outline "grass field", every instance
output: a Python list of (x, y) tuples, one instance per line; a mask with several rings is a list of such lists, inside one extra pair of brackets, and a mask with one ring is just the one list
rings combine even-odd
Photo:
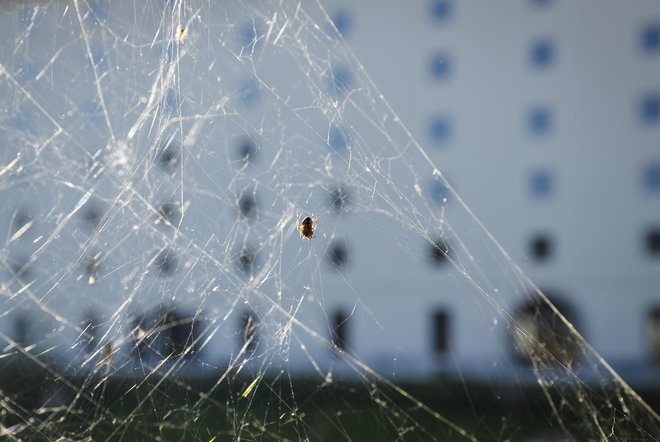
[[(469, 440), (459, 428), (481, 441), (542, 441), (565, 440), (544, 391), (537, 387), (486, 384), (442, 378), (422, 383), (407, 383), (392, 387), (367, 381), (336, 380), (329, 384), (312, 379), (271, 376), (258, 377), (249, 374), (235, 375), (220, 383), (212, 376), (207, 378), (151, 377), (145, 380), (91, 377), (63, 379), (29, 361), (2, 365), (0, 424), (16, 432), (16, 437), (25, 440), (125, 440), (181, 440), (204, 441), (249, 440), (374, 441)], [(568, 401), (558, 412), (563, 422), (580, 440), (581, 423), (589, 417)], [(558, 405), (564, 392), (555, 388), (545, 390)], [(658, 392), (645, 392), (645, 397), (658, 409)], [(616, 391), (592, 391), (592, 395), (616, 398)], [(403, 396), (396, 388), (400, 388), (407, 393)]]

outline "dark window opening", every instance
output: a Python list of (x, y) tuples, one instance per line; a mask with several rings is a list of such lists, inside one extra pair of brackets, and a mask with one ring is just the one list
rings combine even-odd
[(158, 222), (162, 222), (166, 225), (176, 225), (180, 222), (181, 212), (177, 203), (173, 202), (165, 202), (161, 204), (158, 210), (158, 214), (159, 218)]
[(177, 142), (170, 138), (160, 150), (157, 157), (157, 163), (162, 170), (166, 172), (170, 173), (176, 170), (177, 166), (179, 165), (181, 153), (180, 152), (180, 148)]
[(432, 333), (433, 341), (432, 343), (434, 352), (440, 354), (445, 353), (449, 348), (449, 339), (448, 335), (449, 321), (449, 316), (447, 312), (443, 310), (434, 311), (432, 318)]
[(642, 121), (649, 124), (653, 124), (660, 121), (660, 95), (650, 94), (642, 98), (640, 105), (640, 117)]
[(13, 324), (11, 337), (19, 348), (25, 348), (28, 344), (29, 338), (30, 322), (28, 317), (24, 314), (21, 314), (14, 319)]
[(243, 192), (240, 197), (238, 202), (238, 206), (241, 216), (245, 218), (254, 218), (256, 214), (257, 205), (256, 198), (253, 192)]
[(240, 338), (240, 342), (239, 344), (241, 349), (245, 346), (245, 351), (248, 355), (254, 352), (258, 343), (258, 334), (259, 322), (257, 316), (252, 312), (246, 312), (241, 319)]
[[(577, 358), (580, 348), (577, 338), (572, 334), (571, 330), (555, 312), (552, 307), (534, 293), (530, 295), (536, 299), (531, 299), (523, 304), (514, 315), (511, 327), (513, 345), (517, 359), (523, 362), (547, 366), (560, 364), (570, 367)], [(554, 306), (569, 322), (575, 326), (575, 315), (572, 308), (552, 295), (548, 297)]]
[(332, 189), (329, 193), (329, 204), (331, 209), (336, 213), (340, 214), (345, 212), (349, 203), (349, 194), (347, 189), (341, 186), (339, 186)]
[(648, 25), (642, 29), (640, 39), (641, 45), (643, 50), (650, 54), (656, 52), (660, 50), (660, 23), (654, 23)]
[(131, 333), (133, 340), (132, 354), (141, 359), (161, 359), (167, 357), (190, 357), (198, 353), (199, 330), (200, 326), (199, 322), (195, 317), (182, 314), (174, 310), (160, 311), (160, 312), (134, 318), (131, 322)]
[(651, 356), (654, 361), (660, 362), (660, 305), (651, 310), (649, 320), (649, 332), (650, 350)]
[(452, 3), (448, 0), (436, 0), (431, 4), (430, 14), (433, 19), (438, 22), (446, 22), (451, 17), (452, 9)]
[(446, 242), (441, 238), (436, 238), (429, 246), (429, 259), (432, 264), (438, 266), (442, 265), (448, 261), (449, 248)]
[(92, 202), (88, 202), (84, 207), (82, 212), (81, 217), (85, 224), (91, 229), (95, 229), (99, 224), (103, 216), (104, 211), (100, 204)]
[(344, 240), (334, 240), (330, 246), (327, 253), (327, 259), (331, 266), (338, 270), (346, 269), (348, 265), (350, 257), (347, 245)]
[(171, 250), (165, 250), (160, 253), (156, 258), (154, 262), (155, 266), (159, 271), (161, 276), (165, 277), (168, 276), (172, 276), (176, 270), (177, 266), (177, 262), (176, 258)]
[(95, 283), (98, 278), (101, 266), (101, 252), (88, 256), (84, 261), (84, 274), (83, 276), (87, 277), (87, 282), (91, 285)]
[(540, 39), (533, 43), (530, 49), (530, 61), (533, 67), (540, 69), (546, 68), (550, 66), (554, 63), (556, 56), (554, 45), (551, 40), (545, 39)]
[(253, 162), (256, 156), (257, 150), (255, 145), (253, 141), (249, 138), (245, 138), (240, 141), (237, 148), (237, 157), (239, 162), (244, 166), (245, 166)]
[(243, 248), (240, 252), (237, 259), (237, 264), (239, 268), (244, 274), (248, 275), (252, 275), (254, 268), (256, 264), (256, 257), (254, 253), (248, 248)]
[(535, 260), (540, 261), (544, 261), (552, 257), (554, 246), (552, 239), (548, 236), (543, 234), (539, 234), (532, 238), (529, 248), (529, 253)]
[(22, 279), (29, 279), (32, 275), (32, 263), (29, 257), (23, 256), (11, 258), (10, 261), (10, 266), (16, 277)]
[(93, 353), (96, 349), (96, 344), (98, 332), (98, 322), (94, 315), (90, 314), (82, 323), (82, 331), (80, 336), (80, 340), (82, 344), (82, 348), (84, 353), (88, 355)]
[(433, 56), (430, 61), (430, 72), (433, 78), (437, 80), (443, 80), (449, 77), (451, 73), (452, 69), (451, 57), (448, 54), (440, 53)]
[(155, 345), (155, 337), (153, 331), (153, 321), (143, 316), (133, 317), (130, 322), (131, 326), (130, 333), (132, 338), (133, 344), (131, 351), (133, 356), (139, 359), (143, 359), (158, 352), (158, 350)]
[(531, 134), (539, 136), (546, 135), (552, 130), (553, 122), (553, 116), (551, 110), (546, 107), (539, 106), (531, 110), (528, 116), (528, 127)]
[(32, 222), (33, 217), (29, 210), (22, 208), (17, 211), (13, 217), (12, 222), (12, 233), (15, 233), (24, 228), (28, 230), (29, 226), (26, 227), (27, 224)]
[(342, 351), (346, 350), (348, 341), (348, 321), (349, 317), (344, 310), (341, 309), (334, 312), (331, 318), (332, 325), (331, 336), (332, 343), (334, 347)]
[(183, 316), (172, 310), (165, 313), (161, 318), (162, 323), (161, 328), (164, 342), (165, 356), (184, 357), (189, 357), (197, 353), (198, 325), (194, 317)]
[(660, 256), (660, 228), (653, 228), (647, 233), (646, 238), (646, 245), (648, 253), (654, 256)]

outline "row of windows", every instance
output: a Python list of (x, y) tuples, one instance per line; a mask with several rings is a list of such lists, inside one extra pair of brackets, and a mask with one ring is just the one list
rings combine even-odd
[[(578, 356), (580, 350), (578, 341), (568, 328), (545, 303), (530, 301), (521, 306), (514, 314), (511, 328), (510, 345), (516, 358), (523, 361), (533, 360), (537, 362), (571, 364)], [(150, 358), (159, 359), (166, 357), (191, 357), (199, 354), (204, 324), (198, 316), (170, 309), (131, 318), (130, 331), (133, 356), (142, 360)], [(452, 323), (451, 315), (446, 309), (437, 309), (430, 314), (430, 329), (429, 348), (435, 354), (441, 356), (451, 351)], [(329, 313), (329, 338), (334, 349), (345, 351), (351, 347), (351, 316), (347, 310), (339, 308)], [(240, 317), (237, 344), (239, 351), (248, 355), (257, 350), (260, 338), (261, 319), (252, 311), (247, 311)], [(80, 336), (83, 352), (88, 355), (95, 353), (101, 337), (98, 319), (91, 315), (82, 324), (83, 331)], [(660, 306), (649, 310), (646, 332), (652, 358), (660, 360)], [(12, 338), (18, 345), (25, 346), (29, 344), (29, 322), (25, 316), (19, 316), (14, 320)], [(560, 301), (554, 303), (575, 326), (576, 320)]]
[[(641, 52), (648, 55), (656, 55), (660, 54), (660, 22), (652, 22), (643, 24), (640, 28), (637, 40)], [(445, 24), (450, 21), (455, 13), (454, 8), (457, 3), (451, 0), (435, 0), (430, 3), (429, 15), (434, 22), (438, 24)], [(528, 0), (531, 4), (539, 9), (545, 9), (552, 4), (555, 0)], [(532, 55), (537, 51), (542, 54), (535, 54), (533, 58), (538, 57), (542, 59), (547, 57), (546, 50), (542, 48), (536, 50), (532, 50)]]
[[(527, 252), (530, 257), (538, 262), (545, 262), (551, 260), (556, 252), (556, 242), (552, 234), (545, 232), (540, 232), (532, 236), (528, 243)], [(328, 265), (338, 270), (347, 270), (351, 260), (351, 254), (348, 242), (342, 238), (337, 238), (331, 241), (326, 251), (325, 258)], [(175, 252), (168, 248), (157, 253), (153, 259), (153, 266), (162, 277), (170, 277), (174, 275), (178, 266), (178, 260)], [(447, 262), (450, 255), (450, 247), (442, 237), (438, 237), (428, 245), (427, 257), (430, 263), (435, 266), (442, 266)], [(252, 275), (254, 270), (259, 264), (258, 256), (255, 250), (245, 246), (237, 254), (235, 258), (236, 265), (245, 275)], [(93, 250), (83, 262), (84, 276), (91, 284), (97, 280), (102, 260), (102, 253)], [(644, 247), (650, 256), (660, 256), (660, 227), (651, 227), (644, 233), (643, 238)], [(27, 277), (29, 273), (31, 262), (26, 258), (15, 257), (10, 260), (12, 269), (20, 277)], [(81, 216), (86, 222), (95, 226), (102, 215), (97, 206), (92, 205), (89, 211), (83, 211)], [(160, 216), (166, 223), (173, 223), (179, 215), (178, 210), (173, 209), (167, 204), (161, 210)], [(14, 218), (14, 232), (19, 230), (27, 225), (31, 225), (31, 218), (24, 213), (20, 212)]]
[[(554, 109), (550, 105), (544, 104), (531, 106), (524, 118), (524, 126), (526, 131), (532, 136), (536, 138), (541, 138), (549, 136), (555, 128), (557, 123)], [(446, 114), (439, 114), (432, 117), (428, 124), (428, 137), (433, 144), (437, 146), (445, 146), (449, 144), (454, 136), (454, 127), (452, 117)], [(647, 126), (655, 126), (660, 124), (660, 93), (650, 92), (639, 99), (637, 113), (640, 121)]]

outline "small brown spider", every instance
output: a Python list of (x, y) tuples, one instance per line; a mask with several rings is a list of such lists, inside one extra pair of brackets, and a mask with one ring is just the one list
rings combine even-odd
[(314, 216), (308, 216), (303, 219), (302, 222), (300, 220), (299, 211), (297, 211), (296, 224), (296, 228), (299, 232), (302, 239), (306, 239), (309, 240), (313, 239), (316, 227), (316, 221)]

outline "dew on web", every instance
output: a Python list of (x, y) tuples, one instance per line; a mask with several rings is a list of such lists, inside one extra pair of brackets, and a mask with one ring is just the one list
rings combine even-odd
[[(429, 146), (418, 144), (344, 40), (360, 31), (346, 8), (329, 14), (320, 4), (238, 0), (232, 3), (193, 1), (70, 0), (58, 2), (2, 2), (0, 33), (9, 44), (0, 54), (0, 130), (5, 148), (0, 151), (0, 373), (0, 435), (11, 440), (509, 440), (526, 438), (525, 419), (567, 439), (652, 439), (660, 430), (658, 413), (610, 367), (581, 334), (582, 318), (572, 309), (569, 294), (540, 291), (469, 209), (426, 152), (443, 151), (460, 137), (460, 125), (442, 111), (421, 123)], [(538, 76), (567, 59), (552, 38), (542, 37), (524, 53)], [(526, 179), (527, 197), (551, 200), (559, 184), (553, 168), (541, 163)], [(530, 234), (529, 252), (535, 262), (550, 261), (562, 250), (549, 230)], [(533, 108), (523, 128), (537, 139), (555, 130), (554, 108)], [(444, 51), (431, 61), (431, 74), (438, 85), (455, 76), (461, 64)], [(434, 26), (447, 26), (458, 5), (436, 0), (428, 8)], [(651, 94), (638, 108), (647, 127), (657, 118)], [(646, 241), (649, 253), (658, 255), (658, 229), (651, 226)], [(647, 187), (654, 192), (655, 174), (649, 172)], [(645, 34), (645, 47), (653, 49), (652, 38)], [(478, 348), (463, 345), (470, 339), (479, 341)]]

